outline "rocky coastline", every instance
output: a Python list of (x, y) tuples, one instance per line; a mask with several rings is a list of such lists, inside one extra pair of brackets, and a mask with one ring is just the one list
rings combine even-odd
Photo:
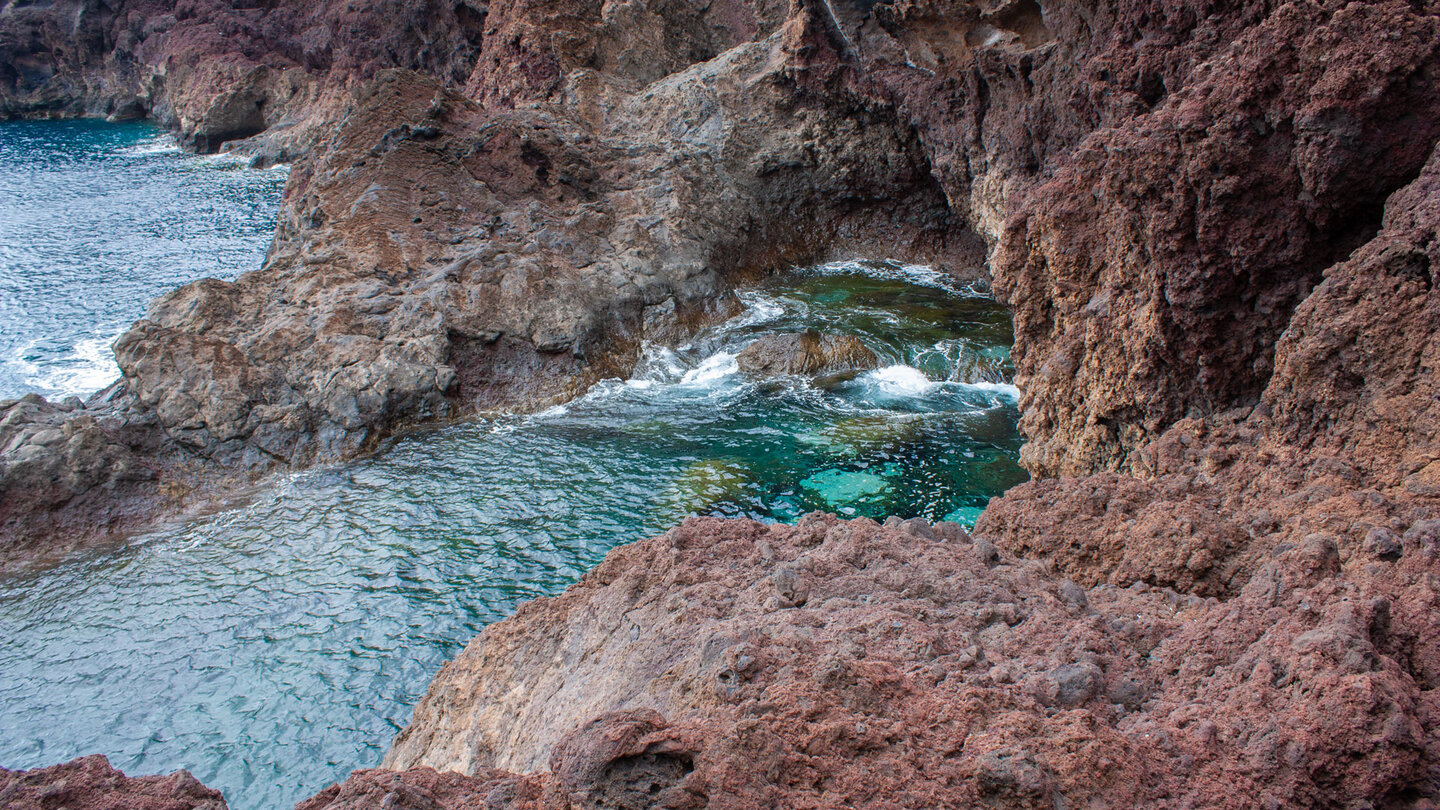
[[(439, 674), (382, 766), (322, 792), (301, 807), (1340, 807), (1435, 808), (1440, 796), (1440, 296), (1434, 289), (1440, 250), (1440, 7), (1422, 2), (1123, 2), (720, 0), (272, 3), (61, 0), (0, 5), (0, 116), (152, 116), (197, 150), (238, 149), (263, 162), (294, 160), (267, 262), (234, 282), (202, 281), (165, 296), (114, 346), (124, 380), (85, 403), (19, 399), (0, 412), (0, 569), (18, 570), (228, 497), (271, 473), (354, 458), (404, 426), (552, 404), (633, 366), (642, 341), (672, 342), (731, 311), (736, 286), (789, 265), (857, 254), (917, 261), (987, 284), (1013, 312), (1028, 482), (992, 502), (975, 528), (809, 516), (793, 528), (701, 519), (613, 552), (575, 587), (490, 627)], [(90, 761), (54, 778), (116, 785), (116, 795), (143, 795)], [(169, 799), (102, 806), (215, 807), (198, 789)], [(47, 778), (0, 772), (0, 797), (15, 794)]]

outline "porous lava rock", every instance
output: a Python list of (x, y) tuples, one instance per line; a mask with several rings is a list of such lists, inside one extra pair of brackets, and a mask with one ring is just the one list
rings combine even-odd
[[(1340, 807), (1422, 800), (1434, 792), (1440, 744), (1427, 730), (1435, 723), (1435, 568), (1440, 550), (1431, 538), (1377, 568), (1357, 559), (1343, 562), (1334, 539), (1318, 535), (1270, 558), (1228, 601), (1144, 585), (1084, 587), (969, 537), (958, 526), (911, 521), (891, 526), (810, 514), (793, 527), (693, 518), (662, 536), (620, 548), (564, 595), (523, 605), (514, 617), (489, 627), (440, 673), (385, 760), (385, 768), (451, 770), (489, 780), (497, 768), (555, 779), (573, 806), (980, 807)], [(654, 787), (664, 802), (626, 804)]]
[(766, 377), (789, 375), (834, 375), (874, 369), (878, 366), (878, 357), (857, 338), (847, 335), (823, 335), (812, 330), (801, 333), (789, 333), (763, 336), (745, 347), (735, 358), (740, 371)]
[(181, 770), (167, 776), (128, 777), (112, 767), (104, 756), (94, 755), (75, 759), (66, 764), (28, 771), (11, 771), (0, 767), (0, 805), (9, 810), (184, 810), (226, 810), (227, 804), (219, 792), (205, 787), (188, 772)]
[[(1074, 474), (1126, 468), (1129, 453), (1179, 420), (1255, 405), (1270, 380), (1278, 341), (1299, 305), (1332, 267), (1376, 235), (1387, 198), (1418, 176), (1440, 135), (1440, 88), (1432, 78), (1440, 52), (1440, 23), (1433, 10), (1404, 3), (1335, 2), (1246, 7), (1227, 22), (1252, 19), (1241, 31), (1186, 10), (1156, 11), (1175, 52), (1164, 54), (1149, 110), (1120, 125), (1102, 126), (1079, 143), (1063, 163), (1016, 207), (992, 256), (997, 291), (1015, 312), (1017, 384), (1023, 392), (1024, 465), (1037, 475)], [(1170, 66), (1187, 56), (1197, 62), (1183, 73)]]
[(1400, 549), (1405, 533), (1440, 517), (1440, 396), (1435, 373), (1440, 364), (1440, 296), (1435, 290), (1436, 245), (1440, 243), (1440, 157), (1437, 153), (1414, 181), (1389, 198), (1377, 237), (1326, 271), (1324, 279), (1297, 309), (1275, 351), (1275, 370), (1258, 404), (1209, 416), (1185, 418), (1127, 456), (1128, 475), (1108, 473), (1030, 482), (991, 502), (976, 531), (1016, 554), (1047, 560), (1080, 583), (1148, 581), (1203, 594), (1233, 593), (1280, 548), (1296, 545), (1317, 534), (1334, 538), (1343, 558), (1385, 564), (1374, 548)]
[(555, 787), (555, 780), (546, 776), (521, 776), (495, 771), (469, 776), (450, 771), (440, 772), (426, 767), (400, 772), (372, 769), (355, 771), (342, 783), (334, 785), (295, 806), (295, 810), (372, 810), (396, 808), (425, 808), (435, 810), (569, 810), (568, 803)]

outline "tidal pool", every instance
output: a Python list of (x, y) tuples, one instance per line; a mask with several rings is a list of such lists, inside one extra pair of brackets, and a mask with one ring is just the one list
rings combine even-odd
[[(0, 766), (25, 769), (101, 752), (129, 774), (160, 773), (183, 767), (225, 794), (234, 810), (287, 807), (359, 767), (375, 766), (439, 666), (488, 623), (504, 618), (523, 600), (562, 591), (615, 546), (662, 531), (690, 513), (788, 521), (816, 508), (851, 516), (973, 519), (989, 499), (1026, 477), (1017, 465), (1016, 390), (1009, 383), (1010, 323), (1003, 308), (931, 271), (889, 263), (846, 262), (798, 272), (743, 294), (745, 312), (674, 350), (651, 346), (631, 379), (603, 381), (580, 399), (540, 414), (480, 420), (398, 437), (372, 459), (281, 479), (245, 505), (149, 534), (121, 549), (85, 555), (47, 572), (0, 583)], [(855, 334), (882, 357), (881, 368), (822, 388), (804, 379), (752, 380), (737, 372), (734, 356), (762, 333), (807, 329)], [(72, 323), (69, 343), (100, 337), (104, 318)], [(244, 209), (249, 180), (227, 187), (237, 200), (215, 202), (223, 211)], [(5, 333), (13, 346), (45, 336), (46, 327)], [(215, 271), (181, 264), (172, 283)], [(133, 292), (147, 297), (170, 286), (152, 278)], [(58, 270), (46, 284), (63, 296), (67, 275)], [(82, 272), (77, 290), (104, 282)], [(274, 196), (254, 208), (262, 220)], [(25, 386), (12, 364), (10, 385)], [(138, 219), (164, 217), (146, 208)]]

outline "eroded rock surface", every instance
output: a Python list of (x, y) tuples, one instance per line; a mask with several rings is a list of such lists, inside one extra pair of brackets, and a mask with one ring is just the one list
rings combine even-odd
[(386, 767), (451, 769), (489, 779), (494, 767), (556, 779), (573, 806), (631, 806), (618, 797), (608, 804), (585, 797), (638, 795), (656, 785), (657, 806), (907, 807), (1264, 806), (1343, 807), (1432, 794), (1439, 765), (1433, 684), (1436, 541), (1423, 539), (1377, 569), (1358, 558), (1344, 563), (1335, 541), (1317, 536), (1272, 558), (1227, 602), (1139, 584), (1086, 588), (966, 536), (956, 525), (912, 522), (891, 527), (812, 514), (793, 527), (694, 518), (663, 536), (618, 549), (565, 595), (535, 601), (485, 632), (443, 669), (385, 761)]
[(227, 804), (219, 792), (206, 788), (187, 771), (179, 771), (168, 776), (130, 778), (112, 767), (104, 756), (95, 755), (76, 759), (66, 764), (28, 771), (10, 771), (0, 767), (0, 805), (10, 810), (192, 810), (226, 810)]
[(1347, 560), (1375, 559), (1373, 548), (1394, 548), (1410, 528), (1440, 517), (1440, 400), (1434, 371), (1440, 364), (1440, 297), (1435, 290), (1436, 245), (1440, 243), (1440, 155), (1435, 155), (1416, 179), (1389, 199), (1378, 236), (1326, 272), (1324, 279), (1298, 308), (1275, 352), (1275, 370), (1257, 406), (1181, 421), (1128, 456), (1129, 475), (1109, 473), (1028, 483), (992, 503), (976, 529), (1016, 554), (1048, 559), (1077, 581), (1163, 584), (1202, 594), (1225, 594), (1238, 588), (1280, 548), (1296, 545), (1315, 535), (1333, 538)]
[(252, 145), (272, 158), (285, 158), (306, 148), (323, 116), (313, 114), (337, 101), (351, 83), (397, 67), (423, 70), (458, 85), (465, 81), (480, 49), (485, 13), (484, 3), (390, 0), (338, 3), (285, 2), (256, 4), (221, 0), (122, 0), (104, 3), (81, 0), (43, 0), (0, 4), (0, 116), (108, 115), (114, 117), (149, 117), (176, 128), (184, 145), (203, 151), (217, 151), (222, 145), (268, 131), (266, 143)]

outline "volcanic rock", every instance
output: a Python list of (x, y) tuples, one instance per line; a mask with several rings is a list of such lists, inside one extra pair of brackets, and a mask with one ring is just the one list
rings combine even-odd
[[(1315, 540), (1270, 559), (1228, 602), (1143, 585), (1092, 587), (1078, 600), (1071, 584), (1032, 562), (1001, 554), (991, 568), (959, 544), (869, 522), (811, 514), (792, 527), (693, 518), (665, 535), (614, 550), (601, 565), (561, 596), (528, 603), (512, 618), (491, 626), (441, 671), (383, 763), (387, 768), (452, 770), (490, 780), (496, 768), (557, 780), (575, 806), (630, 806), (585, 800), (642, 771), (673, 806), (837, 807), (1348, 806), (1434, 790), (1440, 744), (1426, 731), (1435, 721), (1432, 612), (1440, 596), (1418, 558), (1376, 572), (1363, 564), (1316, 566), (1326, 541)], [(778, 571), (805, 584), (803, 601), (774, 599)]]
[(730, 290), (756, 275), (839, 254), (889, 255), (976, 277), (984, 253), (994, 291), (1014, 312), (1025, 466), (1037, 476), (987, 507), (974, 536), (810, 517), (794, 528), (700, 520), (613, 553), (577, 586), (491, 627), (439, 675), (385, 762), (400, 773), (361, 772), (315, 801), (558, 807), (637, 804), (652, 789), (672, 806), (1430, 807), (1440, 800), (1440, 629), (1440, 443), (1440, 308), (1434, 268), (1440, 259), (1440, 12), (1431, 2), (1313, 0), (1221, 5), (1198, 2), (749, 2), (500, 0), (491, 4), (55, 2), (0, 6), (0, 108), (7, 115), (146, 112), (208, 150), (262, 127), (262, 159), (298, 155), (267, 264), (231, 283), (204, 281), (164, 297), (116, 345), (125, 385), (84, 410), (32, 400), (6, 406), (0, 462), (7, 555), (32, 553), (83, 514), (113, 519), (153, 475), (178, 488), (355, 456), (402, 424), (557, 401), (632, 366), (642, 341), (671, 341), (733, 309)]
[(147, 116), (176, 129), (184, 145), (207, 153), (265, 131), (266, 139), (244, 147), (280, 158), (307, 149), (324, 117), (315, 113), (336, 103), (350, 85), (391, 67), (423, 70), (453, 84), (463, 84), (478, 55), (485, 13), (483, 4), (429, 0), (369, 0), (359, 3), (237, 3), (224, 0), (124, 0), (102, 3), (67, 0), (44, 0), (0, 5), (0, 116), (50, 117), (80, 115), (128, 118)]
[(858, 339), (848, 335), (822, 335), (813, 330), (802, 333), (790, 333), (764, 336), (747, 346), (735, 358), (741, 371), (767, 377), (787, 375), (805, 375), (814, 376), (852, 373), (877, 368), (879, 358)]
[(143, 810), (226, 810), (227, 804), (219, 792), (206, 788), (187, 771), (178, 771), (168, 776), (128, 777), (112, 767), (103, 755), (76, 758), (69, 763), (30, 771), (10, 771), (0, 767), (0, 805), (10, 810)]
[(1419, 541), (1440, 511), (1440, 393), (1431, 370), (1440, 366), (1440, 299), (1434, 288), (1435, 246), (1440, 239), (1440, 154), (1435, 154), (1415, 180), (1390, 198), (1377, 237), (1326, 273), (1325, 279), (1297, 310), (1276, 350), (1275, 371), (1258, 406), (1184, 420), (1128, 455), (1129, 476), (1112, 473), (1030, 482), (993, 501), (975, 529), (1013, 553), (1047, 560), (1081, 584), (1148, 582), (1204, 595), (1230, 594), (1284, 547), (1298, 547), (1315, 535), (1328, 536), (1346, 562), (1363, 556), (1390, 564), (1424, 545)]

